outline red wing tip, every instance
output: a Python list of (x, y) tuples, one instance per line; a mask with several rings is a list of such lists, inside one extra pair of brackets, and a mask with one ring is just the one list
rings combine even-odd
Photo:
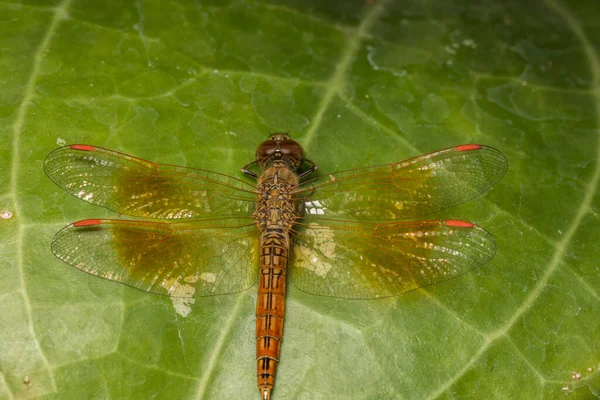
[(461, 145), (455, 148), (457, 149), (454, 150), (459, 151), (468, 151), (480, 149), (482, 147), (481, 145), (473, 144), (468, 144), (466, 145)]
[(74, 144), (76, 145), (71, 145), (69, 146), (71, 149), (85, 151), (95, 151), (96, 149), (94, 146), (88, 145)]
[(102, 221), (98, 219), (88, 219), (79, 221), (73, 223), (73, 226), (76, 227), (89, 226), (98, 225), (102, 224)]
[(456, 220), (447, 220), (446, 222), (445, 220), (445, 225), (449, 227), (469, 228), (473, 228), (475, 225), (472, 223), (466, 221)]

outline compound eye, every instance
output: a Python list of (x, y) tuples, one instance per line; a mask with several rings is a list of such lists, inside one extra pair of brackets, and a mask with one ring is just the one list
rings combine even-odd
[(270, 156), (276, 152), (277, 148), (277, 144), (278, 143), (273, 140), (268, 140), (260, 144), (256, 151), (256, 159), (259, 161), (269, 157)]
[(293, 140), (284, 140), (279, 143), (279, 146), (281, 153), (295, 160), (302, 161), (304, 158), (304, 152), (300, 144)]

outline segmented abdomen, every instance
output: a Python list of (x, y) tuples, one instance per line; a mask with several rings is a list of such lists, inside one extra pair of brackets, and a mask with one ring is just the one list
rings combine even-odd
[(261, 249), (259, 283), (257, 305), (256, 335), (257, 345), (257, 365), (258, 385), (263, 399), (269, 399), (274, 384), (279, 357), (283, 330), (286, 287), (286, 272), (289, 249), (289, 235), (278, 230), (273, 231), (268, 230), (261, 235)]

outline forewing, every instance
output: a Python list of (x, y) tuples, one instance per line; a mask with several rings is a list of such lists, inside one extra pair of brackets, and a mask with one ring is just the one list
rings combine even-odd
[(47, 156), (44, 165), (47, 175), (64, 190), (81, 199), (127, 215), (158, 219), (166, 219), (243, 216), (250, 215), (253, 209), (255, 197), (255, 190), (254, 186), (233, 177), (213, 172), (171, 165), (159, 164), (117, 152), (98, 147), (86, 145), (71, 145), (56, 149)]
[(255, 265), (258, 244), (256, 224), (252, 219), (180, 222), (175, 223), (104, 219), (100, 220), (84, 220), (69, 225), (57, 233), (52, 243), (52, 250), (56, 256), (68, 264), (93, 275), (137, 288), (148, 292), (175, 297), (206, 296), (238, 292), (250, 288), (257, 281), (257, 269)]
[(399, 295), (429, 285), (453, 278), (480, 266), (492, 258), (495, 252), (494, 238), (484, 229), (464, 221), (437, 221), (403, 222), (378, 224), (347, 222), (308, 218), (305, 224), (297, 224), (291, 275), (292, 283), (302, 291), (319, 295), (351, 299), (373, 299)]
[(298, 201), (304, 202), (306, 214), (328, 218), (334, 218), (364, 220), (397, 220), (425, 216), (459, 204), (480, 195), (494, 185), (507, 172), (507, 160), (501, 152), (492, 148), (480, 145), (462, 145), (438, 151), (392, 164), (345, 171), (332, 174), (307, 181), (301, 187), (296, 194)]

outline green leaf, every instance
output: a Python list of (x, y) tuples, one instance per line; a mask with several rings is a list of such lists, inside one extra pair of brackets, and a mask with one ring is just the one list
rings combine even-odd
[(600, 70), (598, 8), (593, 2), (570, 0), (457, 2), (272, 0), (190, 1), (5, 0), (0, 3), (0, 209), (0, 398), (90, 398), (257, 399), (254, 329), (255, 290), (182, 304), (87, 275), (55, 259), (49, 248), (54, 233), (71, 220), (115, 215), (61, 192), (41, 171), (44, 157), (63, 143), (91, 143), (156, 161), (197, 167), (239, 176), (239, 168), (252, 159), (256, 147), (269, 131), (291, 131), (323, 172), (391, 162), (460, 143), (482, 143), (501, 149), (509, 160), (509, 174), (485, 196), (436, 216), (471, 220), (494, 234), (499, 251), (490, 263), (462, 277), (393, 299), (373, 301), (334, 300), (289, 289), (285, 336), (273, 399), (562, 398), (600, 398), (600, 245), (598, 184), (600, 179)]

